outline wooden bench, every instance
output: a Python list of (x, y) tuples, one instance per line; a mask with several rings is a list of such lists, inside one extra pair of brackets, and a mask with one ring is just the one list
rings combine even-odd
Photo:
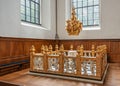
[(13, 56), (4, 57), (0, 58), (0, 75), (2, 75), (13, 72), (24, 69), (29, 67), (29, 56), (26, 56), (22, 55), (20, 56), (15, 56), (11, 57)]

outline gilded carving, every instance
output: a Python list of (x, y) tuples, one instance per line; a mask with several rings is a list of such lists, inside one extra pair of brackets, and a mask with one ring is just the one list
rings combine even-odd
[(72, 8), (72, 10), (71, 19), (69, 19), (66, 21), (67, 25), (66, 24), (66, 29), (69, 35), (79, 35), (79, 34), (82, 29), (82, 23), (77, 19), (75, 11), (75, 8)]

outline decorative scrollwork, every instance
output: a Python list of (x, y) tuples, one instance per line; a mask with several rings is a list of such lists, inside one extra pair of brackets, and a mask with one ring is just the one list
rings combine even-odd
[(41, 57), (35, 57), (34, 60), (34, 69), (37, 70), (43, 70), (43, 58)]

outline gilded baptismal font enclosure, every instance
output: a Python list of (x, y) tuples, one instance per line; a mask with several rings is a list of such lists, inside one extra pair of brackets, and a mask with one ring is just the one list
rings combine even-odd
[(85, 50), (83, 45), (77, 46), (77, 49), (75, 50), (73, 50), (73, 45), (71, 45), (69, 50), (65, 50), (63, 45), (62, 44), (59, 48), (58, 45), (55, 45), (55, 49), (53, 49), (52, 45), (46, 46), (48, 45), (42, 45), (41, 49), (41, 53), (35, 53), (35, 47), (33, 46), (31, 47), (30, 52), (30, 71), (31, 73), (44, 74), (52, 76), (58, 77), (58, 78), (62, 76), (63, 78), (67, 76), (68, 77), (67, 79), (71, 78), (72, 79), (77, 77), (77, 79), (85, 78), (87, 79), (102, 80), (103, 77), (106, 69), (107, 67), (107, 49), (106, 45), (101, 45), (96, 47), (96, 50), (94, 45), (91, 46), (91, 50)]

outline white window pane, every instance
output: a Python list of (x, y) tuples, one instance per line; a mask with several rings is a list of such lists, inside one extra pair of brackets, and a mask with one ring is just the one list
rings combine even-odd
[(78, 15), (78, 18), (81, 22), (82, 20), (82, 15)]
[(30, 7), (30, 1), (28, 0), (26, 0), (26, 6), (29, 7)]
[(87, 20), (87, 16), (83, 16), (83, 20)]
[(78, 9), (78, 15), (82, 15), (82, 9)]
[(88, 20), (93, 20), (93, 15), (92, 14), (88, 14)]
[(87, 25), (87, 21), (83, 21), (83, 25)]
[(99, 4), (99, 0), (94, 0), (94, 5), (98, 5)]
[(83, 8), (83, 16), (87, 16), (87, 8)]
[(25, 14), (21, 14), (21, 19), (24, 20), (25, 20)]
[(79, 1), (78, 3), (78, 7), (82, 7), (82, 1)]
[(30, 8), (26, 7), (26, 15), (29, 15), (30, 17)]
[(88, 13), (91, 13), (92, 14), (94, 9), (92, 8), (94, 7), (88, 7)]
[(35, 6), (36, 8), (37, 11), (39, 8), (39, 6), (38, 5)]
[(39, 23), (39, 20), (40, 19), (36, 18), (36, 23)]
[(34, 10), (31, 10), (31, 16), (34, 17)]
[(36, 10), (36, 18), (40, 17), (38, 16), (39, 14), (38, 15), (38, 10)]
[(77, 3), (75, 3), (77, 2), (73, 3), (73, 7), (76, 8), (77, 7)]
[(93, 0), (88, 0), (88, 6), (93, 5)]
[(83, 6), (87, 6), (87, 0), (83, 0)]
[(30, 16), (26, 16), (26, 21), (30, 21)]
[(34, 7), (34, 3), (32, 1), (31, 3), (31, 9), (36, 9)]
[(82, 2), (84, 0), (78, 0), (76, 1), (81, 1)]
[(78, 0), (72, 0), (72, 2), (76, 2)]
[(91, 19), (89, 22), (88, 20), (88, 25), (93, 25), (93, 21)]
[(94, 20), (94, 25), (98, 25), (99, 24), (99, 20)]
[(94, 12), (99, 12), (99, 7), (98, 6), (94, 6)]
[(34, 17), (31, 17), (31, 22), (33, 22), (34, 24), (35, 20)]
[(99, 13), (94, 13), (94, 19), (99, 19)]
[(39, 1), (40, 0), (36, 0), (37, 4)]

